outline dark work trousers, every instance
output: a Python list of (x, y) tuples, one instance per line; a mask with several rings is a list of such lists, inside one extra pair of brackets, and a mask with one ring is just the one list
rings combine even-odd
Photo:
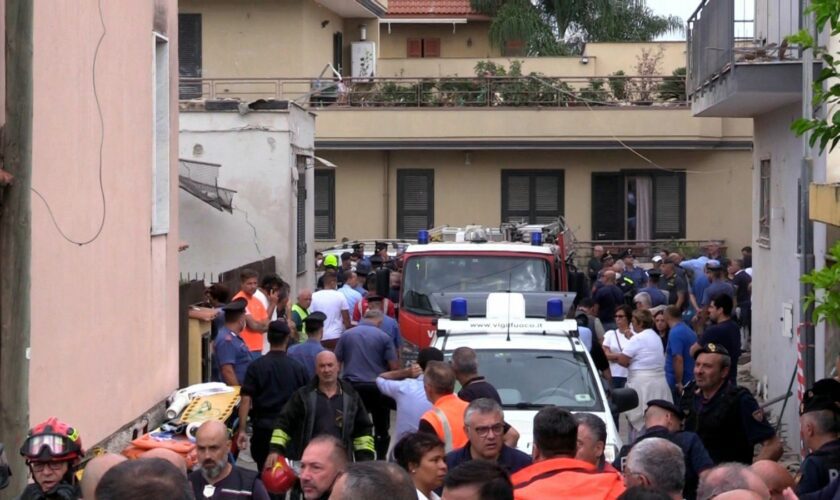
[(377, 459), (381, 460), (385, 460), (390, 440), (389, 432), (390, 420), (390, 410), (395, 407), (395, 403), (392, 398), (382, 395), (374, 382), (351, 382), (352, 387), (357, 391), (367, 410), (371, 414), (374, 427), (374, 437)]
[(253, 427), (250, 441), (250, 449), (251, 455), (257, 465), (259, 471), (263, 470), (266, 459), (269, 453), (269, 446), (271, 437), (273, 430), (268, 428)]

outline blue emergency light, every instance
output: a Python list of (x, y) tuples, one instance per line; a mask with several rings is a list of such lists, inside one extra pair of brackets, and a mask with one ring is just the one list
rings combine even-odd
[(552, 298), (547, 301), (546, 308), (546, 320), (551, 321), (560, 321), (564, 319), (563, 303), (561, 298)]
[(424, 244), (424, 245), (429, 243), (429, 232), (426, 230), (420, 230), (418, 233), (418, 243), (420, 244)]
[(531, 245), (536, 246), (541, 246), (542, 244), (542, 233), (540, 232), (532, 232), (531, 235)]
[(450, 320), (459, 320), (464, 321), (468, 320), (467, 304), (467, 300), (465, 298), (457, 297), (451, 301), (450, 310)]

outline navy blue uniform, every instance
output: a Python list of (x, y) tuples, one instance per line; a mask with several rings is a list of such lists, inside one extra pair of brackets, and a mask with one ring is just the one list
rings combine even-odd
[(238, 382), (241, 385), (245, 378), (246, 371), (253, 359), (249, 350), (243, 339), (238, 335), (227, 328), (223, 326), (219, 331), (214, 345), (215, 351), (215, 358), (220, 376), (222, 367), (228, 364), (232, 366)]
[(713, 324), (706, 329), (699, 341), (699, 343), (703, 348), (710, 343), (714, 343), (724, 346), (729, 353), (731, 361), (731, 365), (729, 371), (729, 379), (733, 386), (736, 382), (738, 361), (741, 353), (741, 349), (740, 328), (734, 320), (730, 319), (719, 323)]
[(810, 454), (804, 459), (800, 467), (800, 474), (801, 478), (797, 487), (797, 494), (800, 495), (807, 493), (815, 492), (825, 487), (831, 482), (840, 476), (840, 438), (826, 444)]
[(775, 436), (775, 432), (753, 396), (746, 388), (726, 383), (707, 401), (702, 393), (693, 380), (685, 389), (679, 406), (686, 416), (684, 423), (685, 430), (697, 433), (715, 464), (727, 462), (738, 462), (748, 465), (752, 463), (754, 452), (754, 446)]

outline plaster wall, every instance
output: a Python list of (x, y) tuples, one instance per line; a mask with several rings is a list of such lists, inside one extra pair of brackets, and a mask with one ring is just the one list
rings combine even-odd
[[(752, 221), (758, 221), (760, 216), (760, 162), (768, 158), (771, 164), (770, 193), (770, 244), (758, 243), (759, 229), (757, 222), (753, 225), (753, 312), (752, 373), (765, 387), (765, 392), (771, 397), (782, 395), (786, 391), (797, 362), (797, 348), (796, 327), (802, 320), (799, 314), (800, 295), (799, 291), (800, 257), (797, 247), (797, 210), (798, 204), (797, 191), (802, 153), (802, 141), (790, 131), (790, 123), (801, 115), (801, 105), (795, 104), (755, 118), (755, 135)], [(797, 404), (789, 405), (783, 417), (788, 433), (788, 445), (798, 450), (798, 421)], [(824, 224), (814, 224), (815, 259), (818, 266), (823, 266), (826, 234)], [(783, 304), (790, 304), (793, 310), (792, 319), (794, 331), (792, 336), (783, 329)], [(815, 154), (814, 181), (819, 182), (825, 178), (825, 161)], [(818, 326), (815, 349), (819, 354), (825, 350), (825, 335), (823, 326)], [(816, 361), (816, 378), (822, 378), (826, 372), (824, 356), (818, 355)]]
[[(565, 215), (579, 240), (591, 240), (591, 173), (624, 170), (649, 170), (651, 166), (631, 153), (620, 151), (519, 151), (470, 151), (470, 165), (465, 165), (466, 156), (464, 151), (323, 151), (318, 153), (336, 164), (336, 237), (354, 239), (396, 236), (396, 182), (398, 169), (434, 169), (434, 225), (447, 224), (457, 226), (472, 224), (498, 225), (501, 217), (501, 171), (509, 169), (564, 169), (564, 195)], [(747, 151), (643, 151), (645, 155), (663, 168), (686, 170), (686, 239), (724, 239), (731, 249), (749, 244), (751, 231), (750, 198), (743, 195), (751, 181), (751, 153)], [(318, 247), (325, 247), (334, 242), (318, 241)]]
[[(287, 112), (255, 112), (244, 115), (228, 112), (182, 112), (180, 121), (181, 137), (181, 158), (220, 164), (218, 186), (238, 191), (233, 198), (234, 213), (220, 212), (184, 191), (179, 192), (179, 206), (182, 221), (181, 238), (191, 246), (180, 255), (181, 272), (211, 276), (259, 259), (276, 256), (278, 274), (292, 284), (312, 284), (314, 277), (312, 259), (307, 256), (307, 269), (297, 269), (296, 261), (297, 209), (297, 182), (305, 182), (309, 193), (314, 193), (313, 169), (306, 170), (303, 180), (298, 178), (295, 155), (311, 156), (313, 151), (314, 116), (294, 106)], [(307, 247), (312, 249), (314, 196), (307, 198)]]
[[(34, 4), (33, 188), (45, 198), (32, 197), (30, 421), (35, 423), (55, 414), (78, 429), (86, 444), (93, 444), (127, 424), (166, 397), (178, 384), (178, 210), (174, 202), (177, 185), (177, 2), (173, 0), (116, 3), (93, 0), (56, 0)], [(152, 176), (154, 161), (154, 29), (169, 38), (169, 123), (170, 203), (168, 235), (150, 236), (153, 191)], [(63, 239), (54, 223), (72, 240), (89, 243), (80, 245)], [(94, 93), (94, 77), (101, 114), (100, 118)], [(95, 55), (99, 36), (103, 36), (99, 53)], [(103, 29), (97, 4), (102, 5)]]

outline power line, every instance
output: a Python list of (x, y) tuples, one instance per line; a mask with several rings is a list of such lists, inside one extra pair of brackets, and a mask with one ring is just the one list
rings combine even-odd
[(101, 234), (104, 228), (107, 214), (107, 207), (103, 179), (103, 152), (105, 135), (104, 120), (100, 101), (97, 88), (96, 73), (96, 68), (99, 54), (102, 43), (107, 33), (102, 6), (102, 0), (98, 0), (97, 4), (102, 31), (97, 43), (94, 54), (92, 68), (92, 85), (100, 126), (100, 139), (98, 155), (99, 162), (98, 167), (98, 178), (102, 204), (102, 213), (100, 222), (97, 230), (93, 236), (85, 240), (79, 240), (69, 237), (60, 226), (48, 201), (36, 188), (30, 187), (31, 191), (42, 200), (56, 229), (65, 240), (73, 244), (80, 246), (84, 246), (89, 244), (96, 240)]

